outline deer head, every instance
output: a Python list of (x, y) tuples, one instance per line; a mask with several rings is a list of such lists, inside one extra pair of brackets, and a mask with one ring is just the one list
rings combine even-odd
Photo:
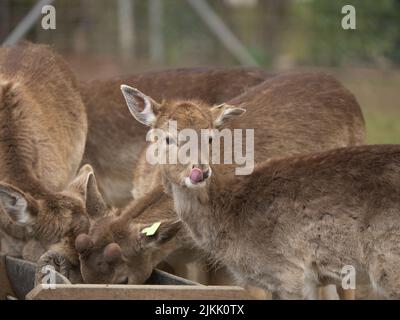
[[(137, 222), (135, 219), (128, 221), (124, 217), (120, 217), (110, 214), (109, 216), (101, 218), (93, 224), (89, 234), (82, 233), (76, 238), (75, 247), (79, 255), (82, 276), (85, 283), (143, 284), (150, 276), (155, 266), (160, 262), (157, 256), (162, 250), (166, 250), (167, 243), (174, 237), (182, 225), (175, 220), (165, 220), (161, 221), (158, 228), (151, 235), (146, 234), (146, 229), (154, 227), (154, 223)], [(161, 254), (162, 257), (166, 256)]]
[(89, 229), (89, 218), (93, 218), (99, 216), (105, 210), (106, 206), (99, 193), (93, 171), (90, 165), (85, 165), (80, 170), (76, 177), (62, 192), (54, 193), (49, 192), (42, 196), (37, 198), (27, 193), (12, 185), (0, 181), (0, 227), (8, 234), (17, 239), (25, 240), (34, 239), (41, 242), (44, 248), (58, 241), (63, 237), (77, 235)]
[[(166, 163), (162, 163), (161, 168), (166, 181), (174, 184), (193, 189), (198, 189), (206, 186), (213, 173), (209, 161), (211, 152), (210, 148), (215, 130), (219, 128), (230, 119), (242, 115), (246, 110), (225, 104), (217, 106), (212, 106), (200, 101), (165, 101), (160, 104), (136, 89), (123, 85), (121, 89), (129, 109), (136, 120), (151, 128), (147, 138), (157, 145), (157, 151), (161, 159), (168, 159)], [(187, 153), (188, 144), (191, 148), (195, 144), (188, 157), (181, 156)], [(176, 161), (172, 163), (169, 159), (174, 159), (176, 154)], [(180, 157), (185, 158), (182, 162)]]

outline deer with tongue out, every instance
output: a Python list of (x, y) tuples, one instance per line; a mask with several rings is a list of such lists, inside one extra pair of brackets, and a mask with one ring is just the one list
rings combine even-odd
[[(398, 266), (400, 262), (399, 242), (400, 230), (399, 206), (400, 180), (400, 145), (379, 145), (338, 148), (333, 150), (266, 160), (258, 165), (251, 175), (239, 176), (224, 173), (225, 165), (213, 165), (213, 175), (205, 174), (212, 168), (202, 159), (199, 165), (191, 163), (169, 163), (160, 165), (165, 187), (172, 195), (176, 213), (183, 222), (196, 244), (215, 259), (228, 267), (242, 285), (258, 286), (272, 292), (274, 297), (282, 299), (314, 299), (318, 297), (317, 286), (329, 284), (341, 285), (341, 271), (347, 264), (367, 273), (374, 287), (387, 298), (400, 299), (400, 278), (398, 274)], [(242, 114), (245, 110), (229, 106), (204, 112), (195, 102), (180, 102), (174, 113), (167, 116), (182, 119), (181, 128), (190, 125), (193, 130), (217, 128), (232, 116)], [(136, 120), (149, 119), (151, 124), (158, 128), (162, 114), (159, 110), (152, 112), (151, 103), (147, 100), (149, 108), (140, 113), (134, 104), (130, 105)], [(167, 159), (174, 148), (163, 149)], [(184, 145), (176, 142), (178, 152), (184, 150)], [(128, 90), (127, 94), (135, 95), (135, 90)]]
[[(292, 199), (298, 199), (305, 211), (308, 207), (307, 202), (308, 197), (318, 202), (318, 192), (305, 195), (304, 201), (301, 196), (308, 191), (308, 185), (316, 189), (318, 185), (313, 179), (320, 181), (318, 174), (327, 174), (321, 181), (329, 181), (329, 165), (335, 171), (339, 163), (347, 158), (346, 152), (337, 151), (341, 156), (336, 157), (334, 151), (330, 162), (330, 154), (319, 154), (314, 157), (300, 156), (291, 158), (286, 161), (268, 160), (250, 176), (238, 177), (226, 171), (226, 165), (213, 165), (211, 175), (211, 167), (203, 159), (198, 163), (167, 163), (160, 166), (165, 188), (172, 196), (176, 213), (186, 227), (195, 243), (202, 249), (231, 270), (241, 284), (261, 287), (271, 291), (279, 298), (316, 298), (316, 286), (326, 284), (310, 277), (310, 273), (318, 271), (322, 279), (326, 278), (328, 270), (312, 270), (314, 259), (320, 260), (307, 251), (310, 243), (303, 243), (294, 254), (285, 244), (293, 244), (297, 228), (300, 233), (308, 227), (318, 230), (320, 222), (297, 221), (292, 209), (300, 205), (292, 203)], [(122, 87), (131, 112), (137, 120), (153, 128), (166, 131), (166, 123), (170, 120), (176, 120), (179, 130), (189, 128), (197, 132), (203, 129), (210, 131), (220, 128), (230, 118), (243, 114), (245, 110), (233, 106), (225, 105), (219, 108), (205, 108), (201, 103), (194, 101), (175, 101), (159, 105), (133, 88)], [(296, 120), (291, 121), (290, 129), (286, 118), (285, 124), (286, 130), (271, 130), (268, 135), (271, 142), (273, 135), (285, 134), (297, 124)], [(304, 98), (321, 97), (321, 81), (314, 85), (320, 90), (318, 96), (307, 92), (299, 95), (300, 82), (292, 92)], [(299, 132), (306, 129), (314, 130), (313, 125), (305, 126), (303, 122), (294, 138), (302, 137)], [(308, 138), (295, 146), (293, 154), (310, 142)], [(183, 145), (176, 139), (167, 139), (173, 142), (178, 151), (184, 150)], [(305, 102), (303, 106), (315, 116), (316, 108)], [(163, 151), (167, 160), (173, 148), (167, 147)], [(318, 216), (319, 212), (317, 203), (310, 208)], [(290, 221), (296, 222), (298, 227), (292, 231)], [(258, 125), (260, 130), (265, 127), (253, 120), (252, 126)], [(298, 175), (293, 167), (297, 162), (299, 167)], [(280, 94), (279, 100), (282, 105), (285, 100)], [(286, 108), (292, 107), (293, 102), (287, 102)], [(278, 142), (275, 149), (282, 149), (282, 145)], [(322, 134), (327, 127), (316, 130)], [(326, 167), (318, 167), (319, 163), (326, 163)], [(349, 157), (358, 153), (349, 151)], [(294, 141), (281, 139), (288, 144)], [(289, 238), (284, 238), (287, 228)], [(306, 239), (313, 235), (304, 233)], [(269, 90), (265, 90), (264, 95), (268, 96)], [(302, 176), (308, 183), (302, 183)], [(304, 259), (306, 266), (300, 265)], [(258, 156), (263, 155), (264, 147)], [(291, 172), (285, 176), (286, 169)], [(257, 110), (259, 119), (261, 110)], [(360, 150), (362, 154), (369, 150)], [(278, 254), (287, 251), (287, 255)], [(280, 112), (272, 109), (271, 113)], [(336, 182), (341, 185), (341, 178)], [(376, 151), (384, 153), (389, 150)], [(331, 89), (328, 95), (332, 96)]]

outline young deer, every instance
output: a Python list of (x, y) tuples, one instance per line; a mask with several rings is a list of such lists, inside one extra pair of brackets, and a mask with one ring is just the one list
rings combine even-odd
[[(358, 144), (362, 143), (364, 132), (363, 121), (358, 105), (351, 94), (330, 77), (319, 74), (304, 74), (302, 75), (285, 75), (269, 80), (235, 99), (230, 104), (241, 105), (249, 110), (241, 123), (236, 122), (236, 127), (247, 128), (257, 126), (255, 133), (256, 147), (256, 160), (261, 161), (274, 156), (310, 152), (336, 146)], [(86, 253), (81, 256), (81, 266), (84, 279), (90, 282), (93, 278), (108, 282), (114, 279), (124, 279), (123, 274), (131, 279), (144, 278), (137, 275), (140, 269), (119, 267), (125, 262), (138, 260), (138, 253), (146, 257), (146, 248), (142, 248), (130, 258), (124, 249), (127, 243), (140, 243), (144, 237), (139, 233), (144, 224), (135, 223), (134, 205), (118, 218), (109, 217), (101, 222), (92, 225), (90, 236), (84, 235), (77, 240), (77, 248)], [(151, 186), (157, 186), (160, 180), (157, 176), (157, 168), (148, 164), (145, 160), (145, 150), (139, 162), (139, 166), (135, 176), (147, 177), (145, 183), (134, 183), (136, 192), (140, 195), (150, 194), (134, 203), (146, 204), (149, 198), (166, 202), (160, 207), (169, 212), (171, 201), (164, 197), (159, 189), (152, 190)], [(160, 127), (166, 124), (169, 117), (178, 117), (178, 123), (186, 120), (186, 125), (200, 114), (210, 113), (210, 105), (203, 103), (202, 112), (196, 106), (191, 113), (186, 112), (185, 103), (166, 102), (156, 108), (162, 121), (156, 123)], [(121, 246), (123, 259), (120, 259), (117, 268), (110, 267), (105, 274), (95, 267), (93, 261), (104, 261), (105, 247), (113, 242)], [(124, 92), (131, 112), (143, 121), (141, 106), (146, 105), (145, 98), (150, 104), (155, 102), (134, 89), (125, 88)], [(166, 243), (164, 252), (163, 246), (158, 247), (158, 256), (167, 257), (170, 252), (171, 245)], [(115, 230), (115, 234), (130, 234), (128, 242), (122, 241), (120, 237), (114, 236), (110, 229)], [(295, 93), (284, 96), (290, 96), (289, 100), (281, 96), (283, 91)], [(91, 258), (91, 245), (97, 249), (95, 256)], [(177, 245), (176, 249), (181, 248), (182, 241), (170, 242)], [(149, 207), (146, 211), (151, 214), (153, 208)], [(154, 217), (152, 222), (164, 219)], [(124, 216), (128, 216), (131, 220), (129, 224)], [(185, 113), (192, 116), (189, 120)], [(160, 260), (154, 260), (153, 266)], [(314, 122), (308, 125), (311, 118)], [(296, 145), (290, 141), (295, 139)], [(332, 93), (336, 98), (329, 97)], [(155, 179), (148, 179), (149, 175)], [(124, 223), (117, 223), (118, 219)], [(135, 228), (135, 232), (129, 233)]]
[[(287, 74), (273, 77), (254, 87), (229, 101), (227, 105), (240, 106), (247, 110), (246, 116), (239, 121), (233, 120), (227, 125), (222, 124), (221, 129), (254, 129), (254, 142), (256, 149), (254, 156), (256, 163), (275, 157), (279, 157), (305, 153), (311, 153), (339, 147), (358, 145), (364, 143), (365, 133), (364, 120), (359, 106), (353, 95), (332, 77), (321, 73), (302, 73), (298, 74)], [(185, 104), (182, 100), (174, 100), (164, 101), (161, 105), (136, 89), (131, 90), (125, 85), (123, 92), (131, 112), (135, 116), (141, 117), (140, 123), (146, 123), (140, 113), (149, 111), (142, 109), (146, 100), (158, 110), (161, 121), (157, 125), (151, 124), (152, 128), (166, 128), (169, 119), (178, 120), (179, 127), (184, 128), (184, 122), (189, 125), (192, 116), (191, 111), (186, 116), (176, 117), (174, 112), (179, 109), (180, 103)], [(158, 183), (155, 167), (150, 165), (146, 160), (146, 147), (141, 153), (135, 170), (132, 194), (137, 198), (141, 196)], [(207, 101), (201, 100), (199, 103), (201, 108), (208, 110), (212, 107)], [(146, 116), (152, 117), (152, 113)], [(233, 168), (229, 165), (228, 170)]]
[[(170, 253), (188, 242), (186, 234), (182, 229), (174, 211), (172, 199), (164, 193), (161, 185), (154, 193), (149, 193), (138, 201), (132, 201), (124, 210), (109, 210), (105, 212), (103, 217), (97, 220), (89, 235), (85, 234), (79, 235), (75, 242), (76, 249), (79, 253), (81, 264), (81, 272), (83, 279), (86, 283), (121, 283), (142, 284), (147, 280), (156, 265), (160, 263)], [(162, 221), (160, 226), (153, 236), (148, 236), (141, 231), (146, 228), (151, 227), (155, 221)]]
[[(43, 248), (47, 251), (37, 260), (37, 264), (35, 282), (39, 284), (45, 275), (42, 268), (50, 265), (63, 275), (73, 283), (78, 283), (83, 281), (79, 269), (79, 258), (77, 253), (74, 249), (74, 243), (77, 236), (83, 232), (88, 232), (90, 223), (100, 218), (107, 208), (106, 204), (98, 189), (96, 179), (94, 175), (93, 168), (86, 163), (79, 171), (75, 178), (61, 194), (66, 196), (58, 211), (45, 211), (29, 226), (32, 231), (32, 236), (35, 241), (40, 242)], [(47, 236), (43, 237), (43, 230), (47, 231)], [(74, 203), (74, 207), (71, 211), (71, 203)], [(27, 244), (24, 248), (24, 253), (26, 250)], [(45, 223), (49, 226), (44, 228)]]
[[(229, 284), (233, 281), (224, 270), (211, 271), (201, 252), (197, 250), (186, 230), (177, 218), (171, 197), (163, 192), (163, 186), (158, 186), (137, 200), (132, 200), (130, 204), (121, 210), (105, 210), (103, 217), (93, 222), (89, 234), (80, 234), (75, 241), (75, 248), (79, 254), (82, 278), (87, 283), (119, 283), (142, 284), (148, 279), (154, 268), (158, 266), (177, 275), (205, 284), (216, 284), (213, 278), (218, 277), (218, 284)], [(160, 225), (153, 235), (148, 236), (142, 231), (160, 221)]]
[(86, 109), (89, 125), (84, 157), (82, 163), (90, 163), (94, 168), (100, 191), (109, 205), (120, 207), (127, 205), (131, 199), (132, 181), (132, 168), (136, 167), (140, 151), (145, 147), (146, 127), (138, 123), (132, 123), (130, 115), (120, 90), (120, 86), (125, 83), (143, 90), (158, 100), (169, 99), (200, 99), (212, 104), (219, 104), (235, 97), (250, 88), (274, 76), (261, 69), (255, 68), (186, 68), (154, 72), (150, 72), (105, 80), (97, 80), (80, 84), (80, 90)]
[[(397, 226), (400, 185), (400, 146), (365, 146), (339, 149), (315, 154), (272, 159), (260, 164), (251, 175), (241, 176), (225, 173), (223, 165), (209, 165), (207, 153), (200, 153), (199, 158), (188, 164), (166, 164), (160, 166), (166, 189), (171, 192), (178, 217), (182, 220), (196, 244), (216, 260), (227, 266), (242, 284), (261, 287), (272, 292), (277, 299), (317, 298), (316, 285), (331, 283), (341, 285), (340, 272), (345, 265), (352, 265), (358, 270), (368, 273), (374, 287), (388, 298), (400, 298), (400, 285), (397, 269), (400, 259), (398, 250), (400, 230)], [(198, 103), (188, 102), (165, 103), (161, 106), (141, 93), (131, 88), (124, 88), (129, 107), (137, 120), (158, 129), (165, 130), (165, 121), (170, 118), (178, 121), (178, 131), (189, 126), (197, 131), (218, 128), (234, 115), (241, 115), (245, 110), (229, 106), (211, 109), (207, 113)], [(170, 137), (178, 151), (182, 146), (176, 137)], [(163, 149), (168, 158), (171, 147)], [(167, 137), (172, 132), (164, 132)], [(189, 120), (187, 114), (193, 115)]]
[[(76, 194), (74, 185), (76, 181), (70, 185), (79, 167), (83, 154), (87, 129), (87, 122), (84, 107), (74, 77), (62, 58), (46, 46), (25, 43), (14, 47), (0, 49), (0, 216), (1, 250), (10, 255), (22, 256), (30, 260), (36, 260), (45, 247), (65, 236), (86, 230), (88, 223), (86, 218), (82, 223), (81, 216), (85, 211), (80, 191)], [(23, 251), (28, 240), (37, 240), (30, 243)]]
[[(81, 83), (80, 90), (86, 109), (89, 125), (84, 156), (82, 163), (89, 163), (94, 167), (100, 190), (105, 197), (105, 202), (110, 205), (124, 206), (131, 200), (132, 180), (131, 175), (132, 169), (136, 164), (139, 152), (145, 145), (145, 127), (139, 124), (133, 125), (119, 88), (122, 83), (129, 83), (150, 92), (159, 99), (170, 98), (201, 98), (212, 103), (219, 103), (235, 96), (240, 92), (258, 84), (273, 76), (261, 69), (253, 68), (189, 68), (155, 72), (151, 72), (125, 77)], [(62, 260), (64, 265), (56, 268), (65, 270), (76, 267), (78, 263), (75, 250), (62, 243), (58, 246), (54, 246), (39, 262), (40, 265), (53, 263), (48, 260)], [(103, 209), (104, 202), (101, 198), (101, 206)]]

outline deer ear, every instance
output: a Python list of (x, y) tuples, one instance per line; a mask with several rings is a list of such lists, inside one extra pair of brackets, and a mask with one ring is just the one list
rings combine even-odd
[(93, 174), (93, 168), (88, 164), (84, 164), (79, 170), (77, 174), (74, 179), (70, 183), (67, 188), (68, 190), (79, 194), (79, 195), (82, 199), (86, 199), (86, 197), (87, 185), (89, 180), (89, 176)]
[(76, 192), (81, 196), (85, 203), (86, 210), (89, 216), (93, 218), (103, 216), (107, 211), (107, 206), (98, 188), (97, 182), (94, 174), (93, 169), (89, 164), (85, 164), (87, 165), (82, 166), (78, 173), (76, 177), (71, 183), (68, 188), (69, 189)]
[(33, 207), (36, 207), (36, 201), (30, 196), (25, 194), (18, 189), (10, 185), (4, 183), (0, 183), (0, 202), (4, 210), (1, 214), (6, 213), (12, 221), (17, 222), (23, 225), (27, 225), (33, 222), (34, 216), (31, 211)]
[(152, 99), (141, 92), (139, 90), (126, 85), (123, 85), (120, 87), (128, 107), (131, 113), (137, 121), (147, 126), (151, 126), (155, 123), (156, 119), (156, 112), (160, 108), (159, 104)]
[(155, 246), (160, 245), (169, 241), (173, 239), (177, 234), (181, 228), (182, 224), (180, 220), (168, 220), (166, 221), (162, 221), (151, 224), (141, 226), (140, 231), (140, 237), (143, 247)]
[(214, 121), (214, 125), (215, 127), (219, 127), (231, 119), (235, 117), (236, 117), (240, 116), (246, 112), (246, 110), (242, 108), (236, 107), (229, 105), (225, 104), (221, 104), (212, 108), (211, 110), (213, 117)]

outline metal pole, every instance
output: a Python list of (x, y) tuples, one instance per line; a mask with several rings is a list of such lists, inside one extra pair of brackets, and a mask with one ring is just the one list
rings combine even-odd
[(24, 37), (27, 33), (33, 26), (41, 15), (42, 13), (41, 11), (43, 6), (52, 4), (55, 0), (39, 0), (33, 7), (30, 11), (21, 21), (13, 31), (9, 35), (5, 40), (1, 46), (7, 46), (12, 45), (16, 43)]
[(118, 11), (119, 33), (119, 40), (122, 56), (125, 59), (131, 59), (134, 55), (135, 34), (134, 15), (134, 0), (118, 0)]
[(150, 30), (149, 34), (150, 38), (149, 40), (150, 46), (150, 60), (155, 63), (162, 63), (164, 60), (164, 52), (163, 25), (163, 0), (149, 0), (149, 22)]
[(226, 25), (223, 21), (215, 12), (209, 5), (205, 0), (187, 0), (188, 2), (203, 20), (209, 28), (219, 39), (228, 51), (232, 53), (241, 64), (245, 65), (258, 66), (257, 62), (240, 41)]

